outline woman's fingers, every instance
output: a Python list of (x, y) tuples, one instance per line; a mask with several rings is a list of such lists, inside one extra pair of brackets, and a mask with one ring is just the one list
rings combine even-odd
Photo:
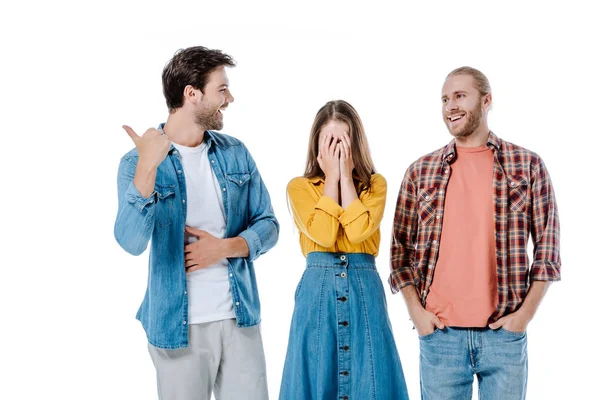
[(321, 154), (325, 154), (326, 152), (325, 144), (327, 139), (327, 134), (320, 135), (318, 147), (319, 145), (318, 152)]

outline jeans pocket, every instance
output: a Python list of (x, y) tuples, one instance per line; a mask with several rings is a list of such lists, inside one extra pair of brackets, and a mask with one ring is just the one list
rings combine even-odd
[(508, 330), (503, 327), (501, 327), (500, 330), (501, 331), (509, 335), (517, 337), (523, 337), (526, 335), (526, 331), (522, 332), (515, 332)]
[(423, 336), (419, 335), (419, 339), (422, 340), (426, 340), (430, 339), (434, 336), (439, 332), (442, 331), (436, 327), (435, 329), (434, 327), (434, 331), (428, 334), (424, 335)]

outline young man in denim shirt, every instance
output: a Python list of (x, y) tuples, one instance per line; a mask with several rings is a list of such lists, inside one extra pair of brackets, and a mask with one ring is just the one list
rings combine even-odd
[(178, 51), (163, 70), (163, 90), (169, 110), (168, 122), (139, 136), (129, 126), (123, 126), (137, 147), (122, 157), (118, 174), (118, 193), (119, 207), (115, 225), (115, 240), (130, 254), (139, 255), (150, 245), (148, 287), (137, 316), (145, 329), (149, 343), (149, 351), (157, 371), (158, 390), (160, 399), (209, 399), (213, 391), (218, 399), (267, 399), (266, 369), (260, 329), (260, 307), (253, 262), (277, 243), (279, 226), (273, 212), (269, 195), (250, 153), (240, 140), (213, 131), (223, 128), (223, 112), (233, 101), (225, 68), (235, 66), (231, 57), (219, 51), (197, 46)]

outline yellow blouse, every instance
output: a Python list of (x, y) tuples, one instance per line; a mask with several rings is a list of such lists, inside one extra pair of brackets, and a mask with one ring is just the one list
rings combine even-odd
[(383, 216), (386, 198), (387, 186), (385, 178), (378, 173), (371, 176), (371, 189), (360, 194), (359, 198), (352, 202), (345, 210), (331, 198), (323, 195), (325, 183), (322, 178), (309, 179), (302, 177), (293, 178), (288, 185), (287, 192), (295, 223), (300, 232), (300, 241), (301, 249), (305, 257), (308, 253), (316, 251), (327, 252), (365, 253), (377, 256), (381, 237), (379, 227)]

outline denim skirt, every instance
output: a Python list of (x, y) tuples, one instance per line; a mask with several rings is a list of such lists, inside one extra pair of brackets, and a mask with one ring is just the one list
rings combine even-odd
[(388, 316), (384, 290), (372, 255), (360, 253), (336, 253), (314, 252), (307, 255), (307, 267), (297, 288), (288, 346), (279, 398), (281, 400), (375, 400), (408, 399), (406, 384)]

